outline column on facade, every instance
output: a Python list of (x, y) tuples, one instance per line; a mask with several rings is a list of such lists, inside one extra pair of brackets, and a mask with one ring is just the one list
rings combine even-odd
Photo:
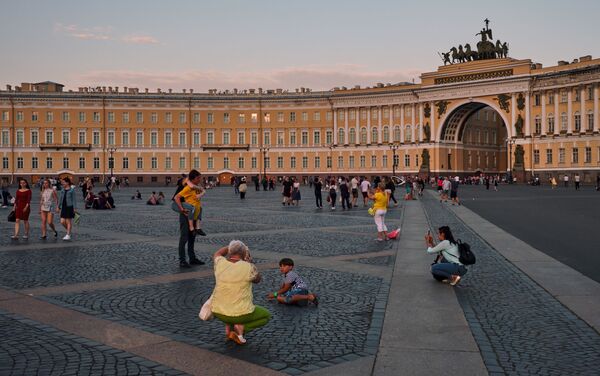
[(572, 120), (573, 116), (572, 105), (572, 89), (570, 88), (568, 89), (567, 98), (567, 115), (568, 119), (567, 126), (568, 124), (567, 131), (568, 134), (572, 134), (573, 130)]
[(333, 141), (334, 145), (337, 145), (338, 143), (337, 136), (338, 132), (337, 125), (338, 114), (337, 113), (337, 109), (333, 109)]
[(411, 142), (415, 142), (417, 138), (417, 135), (415, 131), (416, 119), (416, 104), (412, 103), (414, 104), (411, 104)]
[(599, 116), (599, 91), (598, 84), (595, 84), (593, 91), (593, 117), (594, 115), (593, 122), (593, 129), (595, 133), (599, 133), (599, 123), (600, 125)]
[(345, 115), (344, 134), (344, 145), (347, 145), (348, 143), (349, 135), (348, 130), (349, 132), (349, 119), (348, 121), (349, 115), (349, 109), (347, 108), (345, 108)]
[(424, 115), (423, 111), (424, 111), (423, 105), (421, 102), (418, 106), (419, 110), (419, 133), (418, 137), (419, 142), (422, 142), (423, 140), (423, 135), (424, 119)]
[(394, 140), (395, 133), (394, 116), (394, 107), (395, 106), (391, 105), (388, 107), (389, 117), (389, 125), (388, 123), (389, 130), (388, 135), (389, 133), (389, 138), (388, 142), (393, 142)]
[(558, 90), (556, 90), (554, 94), (554, 132), (555, 136), (560, 134), (560, 129), (561, 125), (560, 120), (561, 122), (561, 117), (559, 111), (559, 97)]
[(431, 108), (430, 115), (430, 141), (434, 142), (437, 141), (437, 132), (435, 129), (435, 112), (434, 101), (430, 102), (430, 110)]
[(382, 106), (379, 106), (378, 109), (378, 144), (381, 144), (382, 142), (382, 131), (383, 123), (382, 110)]
[(516, 115), (516, 94), (512, 92), (511, 99), (511, 123), (507, 128), (507, 130), (511, 130), (510, 131), (507, 135), (508, 138), (512, 137), (516, 137), (516, 131), (515, 126), (517, 113)]
[(541, 96), (541, 135), (545, 135), (547, 131), (546, 116), (546, 96), (545, 91), (542, 91)]
[(404, 143), (405, 139), (405, 129), (404, 131), (405, 123), (405, 115), (404, 106), (406, 105), (400, 105), (400, 142), (403, 143)]
[(367, 107), (367, 144), (370, 144), (371, 142), (371, 106)]
[(525, 98), (525, 136), (530, 138), (531, 134), (531, 124), (530, 119), (531, 115), (530, 110), (530, 93), (526, 93)]
[(355, 110), (355, 139), (354, 144), (361, 143), (357, 141), (359, 141), (360, 133), (360, 107), (356, 107)]
[(580, 94), (580, 133), (585, 133), (587, 128), (587, 117), (585, 109), (585, 87), (581, 87)]

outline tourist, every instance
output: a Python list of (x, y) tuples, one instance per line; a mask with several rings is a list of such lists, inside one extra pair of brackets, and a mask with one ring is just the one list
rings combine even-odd
[(268, 189), (269, 182), (266, 177), (267, 176), (263, 176), (262, 181), (263, 191), (267, 191)]
[(321, 181), (319, 177), (315, 177), (314, 180), (314, 191), (317, 209), (321, 209), (323, 208), (322, 203), (322, 190), (323, 186)]
[[(114, 198), (113, 199), (112, 194), (109, 190), (109, 192), (106, 192), (106, 199), (108, 204), (112, 209), (116, 208)], [(163, 201), (164, 199), (164, 194), (163, 196)], [(162, 194), (162, 192), (158, 195)]]
[(253, 179), (255, 186), (255, 191), (259, 191), (260, 189), (260, 180), (259, 175), (256, 175)]
[(498, 191), (499, 179), (499, 177), (495, 177), (494, 180), (494, 191)]
[(131, 197), (132, 200), (136, 199), (141, 200), (142, 198), (142, 196), (139, 190), (136, 190), (135, 194)]
[(331, 208), (329, 209), (334, 210), (335, 210), (335, 205), (337, 197), (337, 188), (335, 179), (332, 178), (329, 185), (329, 192), (327, 200), (330, 204)]
[(434, 246), (433, 237), (429, 232), (425, 237), (426, 244), (428, 247), (427, 254), (436, 254), (437, 256), (431, 268), (431, 272), (435, 279), (444, 282), (449, 283), (453, 286), (460, 282), (461, 278), (466, 274), (467, 270), (465, 266), (459, 261), (459, 254), (458, 245), (453, 236), (448, 226), (443, 226), (438, 229), (438, 238), (440, 242)]
[[(195, 231), (196, 225), (189, 226), (189, 216), (190, 210), (186, 209), (183, 205), (191, 205), (183, 200), (198, 198), (193, 194), (184, 180), (180, 180), (175, 195), (173, 196), (174, 206), (179, 210), (179, 224), (180, 232), (178, 252), (179, 252), (179, 266), (183, 268), (189, 268), (193, 265), (203, 265), (204, 262), (196, 258), (194, 249), (195, 239), (197, 234), (204, 236), (207, 234), (202, 231)], [(202, 178), (200, 174), (197, 170), (192, 170), (189, 175), (189, 179), (192, 185), (197, 185), (201, 182)], [(186, 243), (189, 262), (186, 259), (185, 251)], [(201, 222), (201, 217), (199, 214), (197, 222)], [(185, 190), (184, 195), (180, 194)]]
[(61, 223), (65, 228), (67, 232), (63, 239), (65, 241), (71, 241), (72, 223), (75, 216), (77, 205), (76, 206), (75, 190), (73, 186), (71, 185), (71, 181), (69, 177), (62, 178), (62, 185), (63, 189), (60, 191), (60, 195), (58, 203), (58, 208), (57, 210), (60, 214), (60, 219)]
[[(395, 189), (395, 185), (392, 178), (385, 177), (385, 191), (388, 196), (388, 200), (392, 200), (394, 201), (394, 206), (396, 206), (399, 204), (394, 196)], [(389, 201), (388, 202), (389, 205)]]
[(575, 187), (576, 190), (579, 190), (580, 186), (580, 177), (578, 173), (576, 173), (574, 177)]
[(567, 188), (568, 188), (569, 181), (569, 177), (566, 173), (563, 178), (564, 182), (564, 187)]
[(54, 225), (53, 220), (54, 213), (58, 205), (58, 197), (56, 191), (52, 188), (48, 179), (43, 179), (40, 198), (41, 234), (41, 239), (46, 239), (47, 235), (47, 229), (48, 225), (54, 232), (54, 237), (56, 238), (58, 234)]
[(342, 206), (343, 210), (346, 210), (346, 208), (351, 209), (350, 198), (350, 188), (345, 177), (341, 176), (341, 181), (339, 185), (341, 198)]
[(275, 189), (276, 181), (274, 177), (271, 177), (269, 180), (269, 191), (274, 191)]
[[(451, 187), (451, 183), (448, 177), (445, 177), (443, 182), (442, 189), (442, 197), (441, 197), (440, 201), (441, 203), (443, 199), (444, 202), (447, 202), (449, 195)], [(489, 185), (489, 178), (488, 181), (488, 187)]]
[(247, 246), (239, 240), (232, 240), (229, 245), (218, 250), (213, 257), (215, 276), (215, 287), (211, 298), (212, 305), (211, 310), (215, 317), (225, 324), (226, 338), (240, 345), (246, 344), (244, 334), (267, 324), (271, 316), (267, 309), (253, 304), (252, 284), (261, 282), (261, 276), (256, 267), (251, 261), (250, 253)]
[(293, 183), (290, 180), (287, 176), (285, 176), (282, 185), (282, 192), (283, 198), (282, 205), (286, 205), (287, 203), (288, 207), (291, 203), (291, 192)]
[(247, 191), (247, 187), (246, 178), (244, 177), (242, 177), (239, 184), (238, 189), (240, 195), (240, 199), (244, 200)]
[(459, 181), (459, 177), (455, 176), (453, 180), (451, 182), (450, 196), (452, 204), (453, 205), (458, 204), (456, 205), (460, 205), (460, 202), (458, 196)]
[(24, 232), (23, 239), (28, 239), (30, 230), (29, 217), (31, 209), (31, 203), (32, 193), (30, 187), (28, 183), (25, 179), (19, 179), (19, 188), (16, 193), (15, 198), (15, 203), (14, 207), (16, 222), (15, 220), (14, 233), (11, 239), (18, 239), (20, 226), (20, 222), (23, 221), (25, 227)]
[(381, 241), (388, 240), (387, 233), (387, 227), (385, 224), (385, 216), (387, 212), (388, 197), (385, 191), (385, 185), (382, 181), (376, 188), (374, 193), (369, 193), (369, 199), (374, 201), (373, 209), (374, 215), (374, 220), (377, 227), (377, 241)]
[(199, 235), (204, 236), (207, 234), (201, 229), (201, 213), (202, 209), (201, 204), (201, 199), (205, 193), (205, 190), (200, 186), (201, 176), (197, 170), (192, 170), (188, 176), (188, 178), (183, 184), (183, 188), (179, 189), (174, 198), (174, 200), (180, 213), (184, 212), (189, 209), (184, 209), (181, 203), (182, 199), (188, 204), (193, 206), (193, 210), (188, 218), (188, 227), (190, 232), (194, 232)]
[(157, 198), (156, 193), (157, 192), (153, 191), (146, 203), (148, 205), (157, 205)]
[(552, 189), (553, 189), (557, 188), (558, 184), (556, 179), (553, 175), (550, 179)]
[(363, 198), (363, 207), (366, 207), (368, 203), (368, 193), (371, 187), (371, 185), (367, 178), (365, 177), (363, 181), (360, 184), (361, 191)]
[(359, 193), (358, 192), (358, 188), (359, 182), (355, 175), (350, 182), (351, 188), (351, 192), (352, 196), (351, 203), (352, 207), (356, 207)]
[(294, 269), (294, 263), (292, 259), (288, 258), (282, 258), (279, 263), (279, 269), (284, 278), (281, 286), (278, 290), (268, 294), (266, 299), (276, 299), (280, 304), (297, 305), (302, 305), (304, 306), (311, 302), (316, 306), (318, 306), (318, 297), (313, 293), (309, 293), (309, 289), (308, 285), (304, 280)]
[(9, 200), (10, 194), (8, 188), (8, 184), (6, 181), (2, 181), (1, 187), (2, 203), (2, 208), (7, 208), (9, 204)]
[(292, 181), (292, 195), (291, 197), (292, 201), (292, 205), (299, 206), (299, 205), (301, 198), (300, 187), (300, 183), (298, 179), (293, 178)]

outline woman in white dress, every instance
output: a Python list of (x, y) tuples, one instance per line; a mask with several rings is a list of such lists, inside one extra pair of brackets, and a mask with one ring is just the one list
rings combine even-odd
[(42, 184), (40, 203), (40, 214), (42, 223), (41, 228), (42, 232), (41, 239), (46, 239), (47, 235), (47, 224), (54, 232), (54, 236), (57, 237), (57, 232), (53, 223), (53, 218), (54, 212), (58, 206), (58, 197), (56, 191), (52, 187), (49, 180), (45, 179)]

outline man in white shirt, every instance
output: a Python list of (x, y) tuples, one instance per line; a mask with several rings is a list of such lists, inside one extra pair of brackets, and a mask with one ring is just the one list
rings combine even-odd
[(567, 188), (568, 188), (569, 178), (569, 176), (568, 175), (564, 175), (564, 187)]
[(352, 207), (356, 207), (356, 203), (358, 198), (358, 185), (359, 183), (356, 177), (353, 177), (351, 180), (351, 184), (352, 202), (351, 200)]
[(574, 179), (575, 185), (575, 189), (578, 190), (579, 190), (580, 186), (580, 178), (579, 174), (575, 174)]
[(361, 182), (360, 187), (361, 185), (361, 190), (363, 197), (363, 206), (366, 207), (368, 202), (368, 192), (371, 186), (371, 184), (366, 178)]

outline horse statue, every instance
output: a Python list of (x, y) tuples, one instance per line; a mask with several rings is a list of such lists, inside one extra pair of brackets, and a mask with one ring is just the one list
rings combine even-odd
[(465, 46), (465, 57), (467, 61), (471, 61), (478, 60), (477, 51), (472, 51), (469, 43), (468, 42)]
[(465, 61), (465, 54), (463, 50), (462, 49), (462, 45), (461, 45), (458, 50), (456, 47), (452, 47), (450, 50), (450, 51), (452, 55), (452, 63), (455, 63), (457, 60), (460, 64), (461, 63)]
[(483, 40), (477, 43), (477, 51), (479, 59), (492, 59), (496, 57), (496, 51), (494, 43), (491, 42), (487, 40)]
[(466, 55), (463, 49), (463, 46), (459, 44), (458, 55), (460, 62), (466, 62), (467, 60)]
[(496, 41), (495, 48), (495, 53), (498, 58), (500, 58), (504, 57), (503, 54), (503, 50), (501, 41), (499, 39)]
[(509, 57), (508, 56), (508, 46), (507, 42), (504, 42), (502, 45), (502, 53), (505, 58)]

